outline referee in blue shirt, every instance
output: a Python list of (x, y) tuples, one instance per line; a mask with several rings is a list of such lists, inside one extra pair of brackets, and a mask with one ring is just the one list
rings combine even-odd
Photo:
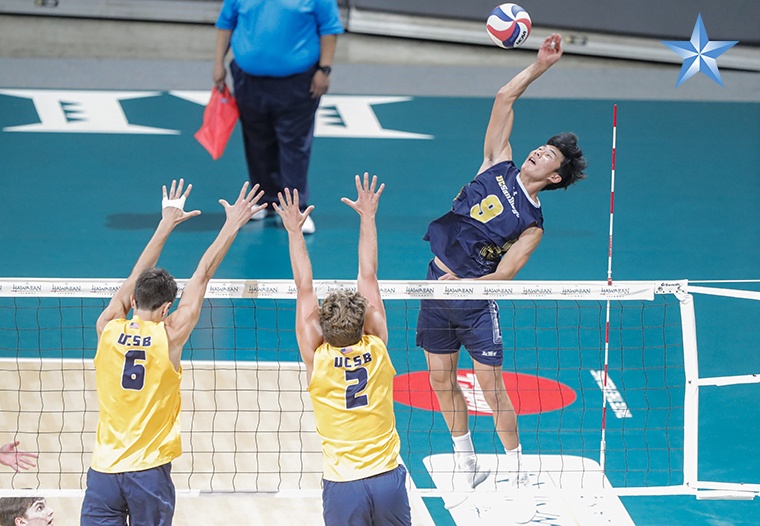
[[(328, 90), (330, 73), (338, 35), (344, 32), (336, 0), (225, 0), (216, 24), (218, 28), (213, 76), (216, 87), (223, 90), (227, 73), (223, 62), (230, 46), (235, 57), (230, 66), (234, 83), (234, 90), (240, 112), (246, 158), (251, 185), (259, 184), (265, 194), (260, 202), (277, 203), (277, 193), (285, 188), (298, 189), (302, 209), (307, 208), (309, 195), (307, 176), (313, 138), (315, 116), (321, 96)], [(308, 235), (315, 232), (315, 224), (309, 215), (301, 230)], [(270, 206), (253, 217), (261, 220), (272, 212), (274, 207)]]

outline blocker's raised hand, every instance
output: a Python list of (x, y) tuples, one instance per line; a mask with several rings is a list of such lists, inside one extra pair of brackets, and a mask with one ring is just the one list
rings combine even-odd
[(242, 186), (241, 190), (235, 203), (231, 205), (224, 199), (219, 199), (219, 203), (224, 207), (227, 221), (232, 224), (238, 229), (248, 222), (255, 214), (266, 207), (268, 203), (258, 204), (259, 200), (264, 196), (264, 190), (259, 191), (259, 184), (254, 185), (250, 192), (248, 190), (249, 182), (246, 181)]
[(183, 194), (184, 179), (180, 178), (178, 185), (176, 180), (172, 180), (171, 186), (168, 192), (166, 185), (162, 185), (162, 218), (173, 221), (175, 225), (180, 223), (190, 218), (201, 214), (201, 210), (195, 210), (187, 212), (184, 211), (184, 205), (192, 190), (192, 184), (189, 184)]
[(341, 198), (341, 201), (349, 206), (362, 216), (366, 214), (371, 216), (375, 214), (378, 208), (379, 203), (379, 199), (385, 187), (383, 182), (376, 191), (377, 183), (377, 175), (372, 176), (371, 183), (368, 172), (364, 172), (363, 182), (359, 175), (354, 176), (358, 195), (357, 199), (353, 201), (345, 197)]
[(302, 233), (302, 227), (307, 218), (314, 208), (313, 204), (301, 212), (299, 205), (299, 195), (297, 189), (293, 189), (292, 196), (289, 189), (285, 188), (282, 192), (278, 192), (279, 205), (273, 204), (275, 210), (281, 218), (284, 226), (288, 232), (292, 233), (297, 231)]

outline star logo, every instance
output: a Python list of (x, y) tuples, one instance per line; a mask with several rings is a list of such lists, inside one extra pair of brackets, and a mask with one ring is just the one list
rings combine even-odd
[(710, 41), (703, 23), (700, 13), (695, 24), (690, 41), (661, 41), (684, 60), (676, 86), (677, 87), (696, 73), (700, 71), (717, 83), (722, 87), (724, 86), (718, 69), (716, 59), (731, 47), (738, 43), (738, 41)]

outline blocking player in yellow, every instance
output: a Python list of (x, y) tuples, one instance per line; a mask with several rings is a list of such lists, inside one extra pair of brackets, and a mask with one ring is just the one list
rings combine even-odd
[(99, 407), (99, 418), (95, 444), (80, 521), (82, 526), (124, 525), (143, 526), (171, 525), (175, 507), (175, 491), (170, 475), (172, 461), (181, 454), (179, 414), (181, 402), (180, 390), (182, 349), (198, 321), (207, 285), (222, 261), (241, 227), (267, 205), (257, 205), (263, 194), (256, 185), (248, 192), (248, 181), (242, 187), (236, 201), (231, 205), (224, 199), (219, 200), (227, 217), (219, 233), (202, 257), (194, 273), (186, 285), (176, 310), (168, 314), (178, 292), (177, 282), (166, 270), (155, 267), (167, 239), (177, 225), (201, 213), (197, 210), (185, 213), (184, 204), (192, 189), (192, 184), (183, 192), (184, 181), (180, 179), (178, 184), (173, 180), (169, 193), (163, 186), (162, 219), (131, 272), (97, 320), (98, 348), (94, 359)]
[(314, 206), (300, 212), (298, 191), (285, 189), (274, 206), (288, 232), (290, 256), (297, 291), (296, 333), (299, 350), (306, 367), (307, 381), (323, 453), (323, 516), (326, 526), (362, 525), (371, 526), (390, 525), (405, 526), (411, 524), (411, 514), (406, 487), (406, 468), (399, 463), (400, 441), (396, 428), (393, 407), (393, 380), (395, 373), (387, 348), (388, 334), (386, 314), (377, 279), (378, 253), (375, 217), (384, 184), (377, 188), (377, 178), (365, 173), (363, 181), (356, 175), (357, 198), (354, 202), (345, 197), (341, 200), (360, 215), (359, 266), (356, 291), (342, 290), (329, 294), (320, 306), (314, 289), (311, 264), (301, 227)]

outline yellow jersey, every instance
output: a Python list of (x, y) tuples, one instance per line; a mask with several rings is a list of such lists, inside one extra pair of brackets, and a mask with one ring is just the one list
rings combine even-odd
[(167, 333), (163, 322), (156, 323), (142, 320), (136, 316), (129, 320), (123, 318), (110, 321), (101, 334), (94, 362), (96, 373), (96, 384), (99, 403), (99, 418), (91, 468), (102, 473), (116, 473), (140, 471), (165, 464), (181, 455), (180, 418), (181, 401), (180, 386), (182, 370), (176, 371), (169, 358)]
[(397, 467), (400, 448), (400, 440), (396, 429), (393, 402), (393, 379), (396, 373), (385, 345), (380, 338), (372, 335), (364, 335), (361, 341), (347, 348), (337, 348), (324, 343), (317, 348), (314, 356), (312, 377), (308, 389), (314, 410), (317, 430), (322, 442), (324, 480), (342, 482), (362, 479), (393, 470)]

